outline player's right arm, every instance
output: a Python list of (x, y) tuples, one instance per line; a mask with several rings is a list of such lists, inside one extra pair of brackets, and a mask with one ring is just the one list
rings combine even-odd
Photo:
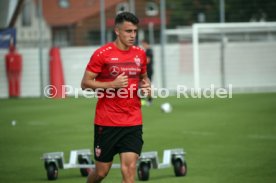
[(105, 82), (97, 81), (96, 78), (98, 75), (99, 74), (86, 70), (82, 79), (81, 86), (81, 87), (83, 90), (88, 89), (92, 89), (94, 90), (100, 88), (104, 89), (113, 88), (120, 88), (127, 87), (128, 85), (128, 78), (125, 74), (124, 72), (117, 76), (113, 81)]

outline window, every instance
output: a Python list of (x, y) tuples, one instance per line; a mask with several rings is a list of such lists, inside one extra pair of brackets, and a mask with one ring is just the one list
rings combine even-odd
[(101, 32), (99, 31), (89, 31), (88, 34), (88, 39), (89, 45), (100, 45), (101, 43), (101, 39), (100, 41), (101, 37)]
[(116, 9), (116, 13), (118, 14), (122, 12), (129, 11), (129, 7), (128, 3), (124, 2), (125, 3), (121, 3), (117, 5)]
[(145, 11), (146, 15), (150, 16), (154, 16), (158, 15), (158, 7), (156, 3), (152, 2), (147, 2), (146, 6), (145, 7)]
[(70, 5), (69, 0), (59, 0), (59, 6), (62, 8), (68, 8)]
[(64, 28), (54, 28), (53, 31), (53, 42), (55, 46), (63, 47), (70, 46), (70, 37), (68, 29)]
[(26, 4), (25, 2), (23, 6), (22, 19), (22, 26), (26, 27), (27, 26), (31, 26), (31, 4), (30, 2), (26, 2)]

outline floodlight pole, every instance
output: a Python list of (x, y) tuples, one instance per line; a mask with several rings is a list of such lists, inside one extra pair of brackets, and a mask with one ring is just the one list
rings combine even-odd
[(135, 14), (136, 13), (135, 10), (135, 0), (129, 0), (130, 10), (131, 13)]
[(220, 22), (223, 23), (225, 22), (225, 0), (220, 0)]
[(193, 43), (193, 64), (194, 80), (194, 87), (197, 92), (200, 86), (199, 65), (199, 47), (198, 28), (199, 30), (198, 24), (193, 24), (192, 30), (192, 34), (193, 38), (192, 37)]
[(153, 22), (149, 22), (148, 24), (149, 38), (149, 42), (151, 46), (153, 46), (155, 41), (154, 40), (154, 23)]
[(100, 17), (101, 33), (101, 45), (103, 45), (106, 43), (105, 34), (106, 30), (106, 26), (105, 11), (105, 0), (100, 0)]
[[(221, 52), (220, 57), (220, 65), (221, 81), (221, 87), (225, 88), (226, 87), (225, 84), (225, 39), (226, 39), (224, 34), (225, 33), (221, 32), (221, 43), (220, 50), (221, 48), (220, 54)], [(224, 24), (225, 22), (225, 0), (220, 0), (220, 23)]]
[(40, 75), (40, 95), (43, 99), (44, 95), (44, 91), (43, 87), (44, 87), (43, 82), (44, 78), (43, 80), (43, 44), (42, 46), (43, 42), (42, 37), (43, 36), (42, 31), (42, 19), (43, 21), (42, 12), (43, 5), (42, 4), (42, 0), (39, 0), (38, 3), (38, 14), (39, 20), (38, 24), (39, 28), (39, 59)]
[(166, 36), (165, 32), (166, 28), (166, 0), (160, 0), (160, 10), (161, 28), (161, 69), (162, 87), (165, 88), (166, 88), (166, 78), (165, 61), (165, 52)]

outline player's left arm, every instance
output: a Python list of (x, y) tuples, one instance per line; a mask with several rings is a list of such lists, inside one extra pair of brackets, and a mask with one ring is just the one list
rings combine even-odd
[(145, 95), (150, 95), (151, 93), (151, 83), (150, 78), (149, 80), (146, 70), (147, 72), (147, 57), (145, 52), (143, 50), (142, 54), (141, 59), (142, 57), (142, 62), (140, 78), (139, 86), (142, 91)]
[(151, 82), (149, 78), (148, 77), (147, 73), (145, 71), (145, 73), (140, 75), (140, 88), (142, 89), (143, 93), (147, 95), (151, 95)]

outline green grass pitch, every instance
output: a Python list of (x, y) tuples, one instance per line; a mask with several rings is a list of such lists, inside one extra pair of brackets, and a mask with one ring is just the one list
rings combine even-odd
[[(171, 97), (167, 99), (156, 99), (151, 107), (143, 106), (144, 122), (144, 143), (143, 151), (158, 151), (160, 160), (162, 160), (163, 150), (173, 148), (185, 148), (188, 167), (187, 177), (175, 177), (172, 168), (157, 170), (153, 168), (150, 172), (150, 183), (176, 183), (180, 182), (191, 183), (276, 183), (276, 93), (268, 93), (266, 94), (235, 94), (232, 99), (192, 99)], [(69, 159), (69, 151), (75, 149), (92, 148), (93, 138), (93, 119), (96, 99), (77, 98), (68, 98), (63, 100), (43, 99), (0, 99), (0, 183), (37, 183), (48, 182), (41, 158), (43, 153), (47, 152), (60, 151), (64, 152), (66, 164)], [(59, 170), (58, 183), (83, 183), (87, 180), (81, 176), (78, 169)], [(104, 183), (111, 183), (121, 182), (121, 174), (119, 169), (112, 169)], [(160, 111), (160, 105), (164, 102), (170, 102), (173, 107), (173, 113), (165, 114)], [(14, 120), (18, 123), (14, 127), (10, 122)], [(118, 156), (114, 161), (118, 163)]]

